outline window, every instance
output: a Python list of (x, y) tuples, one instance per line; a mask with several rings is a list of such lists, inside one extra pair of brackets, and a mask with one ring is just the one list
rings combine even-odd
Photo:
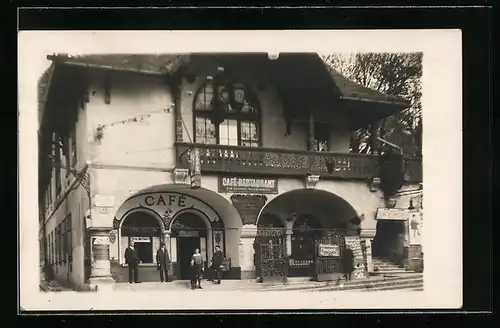
[(66, 246), (68, 261), (72, 262), (72, 218), (71, 213), (70, 213), (67, 218), (66, 223), (66, 241), (67, 245)]
[(54, 239), (54, 234), (53, 230), (50, 234), (50, 248), (51, 260), (51, 264), (54, 264), (55, 262), (55, 256)]
[(53, 183), (49, 182), (46, 193), (47, 201), (47, 205), (51, 205), (52, 203), (52, 184)]
[(75, 125), (71, 132), (70, 138), (71, 140), (71, 166), (74, 168), (76, 166), (77, 160), (77, 153), (76, 134), (76, 123), (75, 121)]
[(195, 136), (195, 142), (205, 144), (215, 144), (235, 146), (255, 147), (259, 147), (261, 143), (259, 130), (260, 126), (260, 119), (259, 108), (257, 98), (248, 88), (245, 88), (245, 94), (242, 108), (238, 110), (230, 108), (224, 121), (217, 127), (211, 122), (212, 109), (211, 105), (213, 97), (213, 86), (211, 82), (207, 82), (199, 91), (195, 97), (193, 109), (194, 114)]
[(59, 264), (62, 260), (62, 250), (61, 233), (61, 228), (60, 224), (59, 224), (56, 230), (57, 238), (57, 261)]
[(329, 124), (325, 123), (315, 123), (314, 126), (314, 138), (315, 140), (314, 151), (328, 151), (329, 129)]
[(60, 195), (61, 189), (61, 149), (60, 140), (57, 136), (55, 139), (54, 146), (55, 150), (54, 157), (55, 179), (56, 189), (56, 196)]
[(61, 226), (61, 236), (62, 244), (61, 242), (62, 254), (62, 261), (65, 262), (66, 262), (67, 258), (67, 244), (66, 240), (67, 236), (66, 225), (66, 218), (62, 221)]

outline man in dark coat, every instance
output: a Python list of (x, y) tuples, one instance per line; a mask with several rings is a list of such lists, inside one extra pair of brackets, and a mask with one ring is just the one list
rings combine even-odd
[(351, 281), (352, 272), (354, 271), (354, 255), (353, 251), (349, 248), (345, 248), (342, 260), (344, 276), (346, 280)]
[(162, 242), (159, 249), (158, 250), (156, 256), (157, 267), (160, 272), (160, 279), (162, 283), (166, 281), (168, 282), (168, 268), (170, 264), (170, 261), (167, 249), (165, 243)]
[(139, 281), (138, 266), (140, 262), (140, 260), (137, 253), (134, 248), (134, 243), (135, 242), (131, 241), (125, 252), (125, 259), (127, 266), (128, 264), (129, 272), (129, 283), (141, 283), (141, 281)]
[(216, 283), (221, 285), (221, 279), (222, 271), (223, 263), (222, 265), (223, 259), (223, 255), (221, 251), (219, 245), (215, 246), (215, 251), (212, 258), (212, 269), (217, 279)]

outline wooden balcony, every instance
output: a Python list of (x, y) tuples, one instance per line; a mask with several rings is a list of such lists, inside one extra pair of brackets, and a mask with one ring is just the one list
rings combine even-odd
[[(376, 157), (368, 155), (352, 154), (336, 154), (320, 152), (312, 152), (275, 149), (241, 147), (214, 145), (177, 143), (176, 148), (178, 159), (178, 167), (189, 167), (189, 149), (198, 148), (200, 153), (201, 167), (202, 172), (211, 173), (222, 173), (291, 176), (304, 176), (308, 174), (319, 175), (323, 177), (359, 179), (366, 179), (374, 176), (376, 168)], [(328, 158), (335, 163), (332, 174), (328, 173), (326, 163)]]
[[(177, 167), (182, 168), (189, 168), (189, 150), (199, 148), (201, 167), (202, 173), (221, 173), (283, 176), (304, 176), (308, 174), (318, 175), (323, 178), (354, 179), (370, 179), (376, 176), (378, 161), (377, 156), (363, 154), (314, 152), (291, 150), (214, 145), (183, 143), (176, 143)], [(417, 159), (405, 159), (405, 180), (413, 182), (421, 182), (421, 161)], [(327, 161), (334, 162), (333, 171), (329, 174), (327, 167)]]

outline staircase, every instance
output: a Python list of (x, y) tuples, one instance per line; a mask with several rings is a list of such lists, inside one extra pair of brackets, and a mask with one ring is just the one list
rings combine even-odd
[(374, 268), (378, 268), (378, 270), (370, 274), (374, 274), (377, 275), (398, 274), (411, 272), (413, 271), (408, 271), (403, 267), (405, 266), (395, 264), (395, 263), (388, 259), (382, 258), (378, 258), (374, 257), (372, 260), (373, 262), (373, 266)]
[(41, 291), (48, 292), (59, 292), (66, 291), (70, 291), (74, 290), (54, 280), (50, 280), (52, 281), (44, 281), (39, 284)]
[(367, 279), (348, 281), (341, 280), (328, 282), (316, 283), (312, 282), (294, 283), (283, 286), (278, 285), (261, 289), (263, 290), (272, 291), (309, 291), (313, 292), (326, 291), (388, 291), (395, 290), (418, 291), (423, 291), (423, 274), (406, 272), (408, 273), (402, 274), (372, 276)]

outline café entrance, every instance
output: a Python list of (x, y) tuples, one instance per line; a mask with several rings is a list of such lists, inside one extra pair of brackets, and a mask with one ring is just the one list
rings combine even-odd
[(190, 279), (190, 275), (191, 259), (196, 249), (199, 249), (204, 262), (205, 270), (207, 269), (208, 256), (207, 252), (209, 229), (201, 216), (204, 214), (191, 211), (187, 211), (178, 215), (172, 224), (172, 230), (171, 245), (176, 248), (176, 261), (174, 264), (174, 274), (178, 279), (185, 280)]

